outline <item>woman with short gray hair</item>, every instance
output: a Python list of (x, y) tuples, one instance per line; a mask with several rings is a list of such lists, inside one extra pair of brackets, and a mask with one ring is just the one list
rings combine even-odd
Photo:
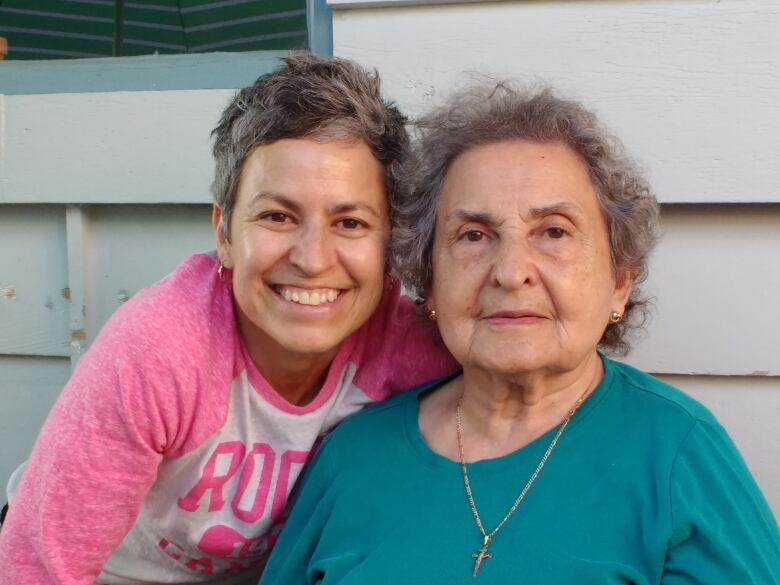
[(322, 444), (302, 483), (300, 493), (261, 583), (419, 583), (449, 585), (479, 581), (498, 584), (523, 582), (538, 585), (627, 583), (651, 585), (774, 584), (780, 583), (780, 534), (769, 508), (727, 433), (705, 408), (672, 386), (606, 356), (627, 351), (629, 330), (640, 327), (646, 303), (639, 289), (655, 238), (657, 204), (647, 184), (593, 115), (576, 102), (560, 99), (550, 91), (528, 92), (503, 85), (473, 87), (420, 120), (416, 160), (409, 167), (410, 190), (399, 204), (395, 248), (407, 286), (419, 294), (463, 372), (420, 387), (344, 422)]
[(416, 122), (421, 137), (416, 158), (410, 160), (406, 172), (408, 196), (394, 200), (399, 226), (394, 232), (393, 249), (407, 284), (419, 297), (425, 297), (432, 283), (432, 255), (436, 212), (446, 174), (453, 160), (465, 151), (484, 144), (510, 140), (521, 140), (544, 143), (561, 142), (577, 153), (587, 167), (601, 209), (606, 219), (613, 265), (630, 268), (634, 276), (630, 295), (621, 320), (608, 325), (600, 342), (602, 348), (616, 354), (628, 353), (630, 332), (643, 326), (649, 305), (638, 287), (647, 277), (649, 255), (656, 241), (657, 203), (642, 175), (613, 137), (606, 133), (594, 114), (575, 102), (558, 98), (548, 89), (526, 94), (506, 85), (479, 86), (455, 96), (447, 107), (436, 110)]
[(236, 93), (214, 132), (215, 173), (213, 223), (218, 252), (187, 257), (171, 276), (135, 295), (112, 317), (80, 362), (41, 431), (0, 534), (0, 584), (135, 584), (255, 583), (281, 526), (286, 499), (319, 438), (348, 414), (405, 388), (454, 370), (455, 364), (392, 276), (387, 247), (395, 220), (390, 203), (399, 193), (397, 175), (409, 145), (404, 116), (380, 95), (378, 76), (347, 60), (303, 54), (287, 57), (281, 67)]

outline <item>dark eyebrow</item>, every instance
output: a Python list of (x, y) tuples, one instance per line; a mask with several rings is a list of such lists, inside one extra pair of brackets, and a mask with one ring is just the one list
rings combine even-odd
[[(569, 214), (580, 215), (582, 211), (581, 207), (573, 203), (567, 202), (559, 202), (539, 207), (530, 208), (527, 214), (523, 214), (523, 219), (526, 221), (533, 219), (537, 219), (551, 215), (558, 214), (565, 215)], [(472, 222), (481, 223), (492, 228), (499, 226), (504, 222), (489, 213), (485, 212), (470, 211), (465, 209), (457, 208), (445, 216), (444, 221), (447, 223), (453, 220), (459, 220), (465, 222)]]
[(502, 222), (499, 221), (489, 213), (471, 211), (459, 208), (452, 211), (444, 218), (446, 223), (452, 220), (459, 220), (467, 222), (472, 222), (481, 223), (490, 226), (495, 226)]
[(301, 206), (297, 204), (297, 203), (286, 197), (277, 193), (271, 192), (258, 192), (253, 197), (250, 203), (250, 207), (260, 202), (268, 200), (273, 201), (285, 208), (296, 213), (301, 213)]
[[(262, 201), (272, 201), (297, 214), (302, 213), (302, 208), (299, 204), (287, 197), (278, 193), (272, 192), (258, 192), (253, 197), (250, 205), (254, 205)], [(333, 215), (337, 214), (355, 212), (353, 211), (362, 210), (378, 218), (381, 218), (381, 213), (368, 204), (361, 202), (344, 202), (336, 205), (329, 209), (329, 213)]]
[(535, 207), (530, 209), (528, 213), (528, 218), (532, 219), (536, 219), (547, 216), (557, 214), (565, 215), (569, 213), (579, 214), (583, 211), (578, 205), (568, 202), (559, 202), (541, 207)]
[(362, 202), (355, 202), (353, 203), (342, 203), (331, 208), (330, 213), (333, 214), (350, 213), (355, 211), (362, 210), (378, 218), (382, 217), (379, 212), (371, 206)]

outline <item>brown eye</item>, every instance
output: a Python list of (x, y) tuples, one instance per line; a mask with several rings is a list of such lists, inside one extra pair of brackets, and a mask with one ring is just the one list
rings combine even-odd
[(283, 223), (289, 219), (289, 217), (287, 214), (279, 212), (273, 212), (264, 216), (264, 218), (269, 220), (275, 223)]
[(345, 218), (339, 221), (342, 227), (348, 230), (354, 230), (358, 229), (363, 226), (362, 222), (356, 219), (352, 218)]
[(551, 238), (558, 239), (562, 238), (566, 235), (566, 231), (562, 228), (558, 227), (551, 227), (546, 230), (547, 235)]
[(471, 230), (465, 233), (465, 238), (470, 242), (478, 242), (483, 240), (485, 236), (483, 232), (476, 230)]

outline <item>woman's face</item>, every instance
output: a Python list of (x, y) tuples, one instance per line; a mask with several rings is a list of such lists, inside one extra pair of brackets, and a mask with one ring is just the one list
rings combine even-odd
[(246, 159), (242, 168), (228, 240), (221, 235), (221, 211), (216, 207), (214, 221), (221, 261), (232, 271), (232, 283), (242, 334), (249, 348), (279, 356), (279, 351), (311, 356), (321, 356), (334, 353), (342, 341), (366, 321), (376, 308), (382, 294), (385, 260), (390, 231), (383, 168), (365, 143), (357, 141), (320, 142), (309, 139), (284, 139), (256, 148)]
[(525, 141), (505, 141), (473, 148), (458, 157), (451, 166), (444, 183), (437, 219), (433, 251), (433, 282), (428, 304), (436, 310), (443, 339), (454, 357), (465, 366), (508, 375), (542, 371), (553, 373), (573, 370), (593, 353), (614, 309), (622, 313), (630, 291), (631, 277), (627, 272), (613, 273), (606, 224), (584, 162), (568, 147), (558, 143), (543, 144)]

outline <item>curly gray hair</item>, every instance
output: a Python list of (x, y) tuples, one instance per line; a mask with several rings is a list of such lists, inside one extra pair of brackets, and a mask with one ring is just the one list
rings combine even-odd
[(243, 162), (255, 147), (287, 138), (313, 138), (324, 141), (345, 139), (364, 141), (385, 170), (385, 182), (391, 210), (397, 206), (392, 203), (399, 195), (399, 172), (409, 146), (406, 119), (393, 104), (382, 99), (378, 73), (370, 73), (351, 61), (337, 58), (322, 58), (306, 52), (286, 57), (282, 67), (257, 79), (255, 83), (238, 91), (223, 113), (217, 126), (212, 133), (214, 140), (213, 151), (216, 167), (212, 190), (215, 203), (222, 209), (224, 234), (229, 239), (229, 225)]
[(613, 268), (630, 270), (635, 276), (634, 285), (621, 322), (607, 325), (599, 344), (602, 350), (615, 354), (626, 354), (630, 348), (628, 339), (630, 331), (643, 328), (648, 312), (648, 302), (638, 285), (646, 279), (650, 252), (655, 244), (658, 204), (647, 183), (635, 166), (626, 156), (619, 141), (605, 131), (595, 115), (577, 102), (558, 98), (549, 88), (538, 91), (523, 91), (505, 83), (473, 86), (452, 96), (444, 105), (417, 121), (418, 138), (405, 173), (407, 184), (404, 196), (393, 211), (398, 217), (398, 225), (394, 231), (392, 252), (406, 287), (423, 298), (429, 290), (432, 280), (432, 252), (437, 210), (445, 178), (452, 162), (461, 154), (474, 147), (506, 140), (526, 140), (545, 143), (558, 142), (567, 145), (581, 157), (587, 167), (607, 223)]

